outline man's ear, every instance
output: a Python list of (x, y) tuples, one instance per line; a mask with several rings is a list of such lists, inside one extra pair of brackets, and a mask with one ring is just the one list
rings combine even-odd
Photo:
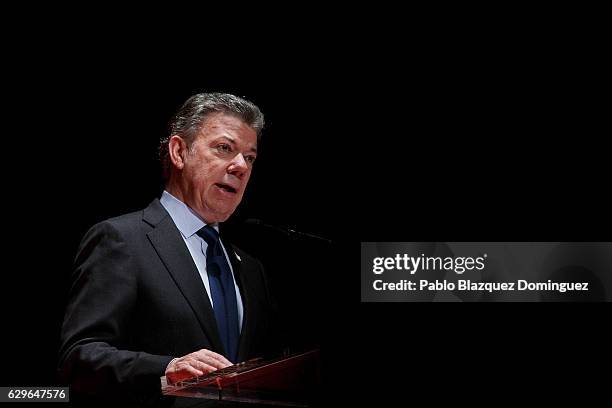
[(184, 159), (186, 155), (187, 151), (187, 147), (186, 143), (183, 138), (177, 135), (173, 135), (169, 140), (168, 146), (169, 152), (169, 156), (173, 166), (178, 169), (183, 169), (184, 165)]

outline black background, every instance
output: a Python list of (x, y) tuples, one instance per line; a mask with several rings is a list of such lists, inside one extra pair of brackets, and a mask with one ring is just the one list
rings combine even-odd
[[(230, 229), (243, 248), (266, 261), (287, 314), (293, 313), (293, 330), (307, 344), (319, 344), (323, 352), (326, 393), (332, 401), (345, 396), (357, 401), (401, 402), (425, 395), (433, 402), (446, 398), (478, 400), (484, 392), (524, 401), (529, 390), (544, 398), (552, 387), (572, 396), (580, 394), (588, 382), (590, 395), (599, 390), (597, 370), (609, 362), (609, 305), (491, 305), (359, 304), (359, 241), (537, 241), (610, 240), (609, 160), (603, 84), (604, 58), (596, 44), (546, 31), (523, 37), (502, 32), (492, 38), (489, 31), (437, 36), (434, 29), (405, 37), (347, 36), (302, 39), (272, 48), (268, 43), (252, 48), (252, 32), (237, 42), (190, 37), (187, 49), (123, 26), (119, 35), (109, 22), (90, 31), (88, 19), (67, 28), (56, 26), (27, 39), (23, 28), (7, 37), (11, 55), (5, 82), (4, 163), (5, 236), (2, 314), (4, 326), (2, 385), (55, 385), (55, 363), (67, 280), (78, 243), (86, 229), (97, 221), (144, 207), (160, 192), (157, 144), (173, 111), (193, 92), (225, 91), (252, 99), (268, 117), (253, 181)], [(249, 216), (335, 239), (335, 246), (289, 241), (267, 231), (253, 231), (239, 222)]]

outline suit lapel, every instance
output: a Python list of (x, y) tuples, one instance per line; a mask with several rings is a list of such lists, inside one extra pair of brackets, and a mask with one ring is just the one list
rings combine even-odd
[(204, 285), (198, 271), (179, 231), (170, 217), (158, 200), (155, 200), (144, 212), (143, 220), (155, 227), (147, 235), (154, 248), (194, 312), (213, 349), (218, 350), (223, 350), (216, 323), (213, 310)]

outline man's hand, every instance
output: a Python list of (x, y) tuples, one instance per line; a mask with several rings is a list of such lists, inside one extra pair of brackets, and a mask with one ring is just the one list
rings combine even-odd
[(227, 367), (233, 364), (223, 356), (207, 349), (202, 349), (171, 361), (165, 372), (166, 379), (171, 384), (187, 379), (202, 376), (213, 371)]

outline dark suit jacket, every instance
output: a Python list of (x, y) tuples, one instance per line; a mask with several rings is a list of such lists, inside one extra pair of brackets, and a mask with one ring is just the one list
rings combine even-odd
[[(197, 269), (179, 231), (157, 198), (146, 209), (99, 223), (89, 230), (82, 241), (76, 259), (61, 335), (60, 364), (60, 378), (71, 385), (71, 393), (89, 394), (99, 398), (113, 398), (140, 405), (173, 403), (170, 399), (160, 397), (160, 378), (171, 360), (203, 348), (222, 353), (222, 345), (217, 330), (213, 310)], [(276, 346), (273, 329), (275, 312), (263, 268), (259, 261), (224, 241), (243, 300), (244, 314), (238, 356), (241, 361), (266, 353)]]

